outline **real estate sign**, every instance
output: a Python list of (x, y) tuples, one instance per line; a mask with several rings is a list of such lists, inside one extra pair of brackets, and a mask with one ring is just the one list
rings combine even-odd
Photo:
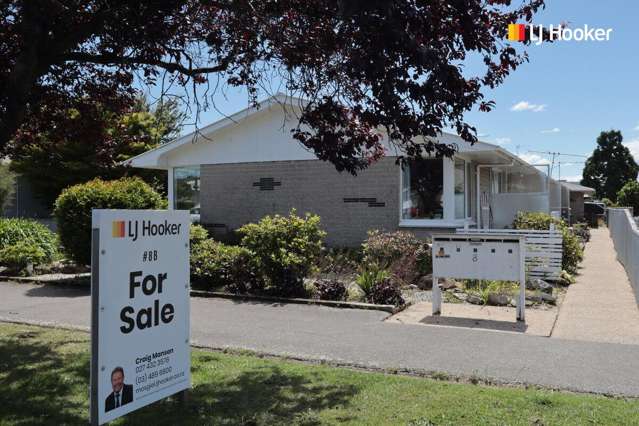
[(189, 214), (185, 211), (113, 210), (94, 210), (92, 218), (92, 275), (91, 424), (102, 424), (163, 398), (190, 387), (189, 260)]

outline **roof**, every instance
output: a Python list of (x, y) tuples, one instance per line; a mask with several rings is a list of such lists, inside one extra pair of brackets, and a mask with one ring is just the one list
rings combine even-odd
[[(275, 111), (270, 107), (279, 106), (286, 116), (286, 107), (293, 109), (301, 107), (305, 104), (302, 99), (292, 97), (282, 93), (278, 93), (253, 106), (249, 107), (188, 134), (177, 138), (171, 141), (124, 161), (123, 164), (141, 168), (164, 169), (174, 166), (168, 163), (167, 157), (175, 155), (186, 145), (218, 145), (220, 140), (214, 141), (212, 135), (221, 134), (227, 131), (235, 132), (234, 127), (251, 117), (260, 115), (268, 111)], [(442, 143), (457, 145), (460, 154), (472, 154), (485, 157), (489, 155), (491, 162), (509, 161), (517, 164), (528, 165), (525, 161), (497, 145), (479, 141), (472, 145), (468, 144), (458, 135), (443, 131), (437, 139)], [(272, 152), (261, 161), (253, 148), (250, 157), (231, 162), (273, 161), (277, 156), (277, 147), (273, 147)], [(199, 161), (203, 164), (206, 162), (227, 161), (229, 157), (208, 158), (201, 155), (195, 159), (189, 158), (188, 162)], [(298, 147), (289, 146), (285, 148), (289, 152), (282, 154), (283, 159), (298, 159), (290, 152), (299, 148), (299, 143), (295, 142)], [(307, 159), (316, 158), (311, 152), (304, 148), (300, 158)], [(388, 155), (393, 155), (391, 147)], [(228, 144), (224, 149), (229, 150)], [(237, 145), (237, 140), (232, 143)], [(496, 154), (495, 159), (491, 158)], [(247, 151), (251, 151), (250, 146)]]
[(571, 192), (580, 192), (584, 193), (591, 194), (595, 193), (595, 189), (581, 185), (581, 184), (574, 182), (561, 181), (561, 185), (567, 189)]

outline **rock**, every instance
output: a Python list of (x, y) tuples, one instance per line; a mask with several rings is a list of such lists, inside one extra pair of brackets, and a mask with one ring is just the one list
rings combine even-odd
[(465, 293), (461, 292), (459, 293), (453, 293), (454, 297), (463, 302), (468, 300), (468, 295)]
[(352, 282), (347, 285), (347, 295), (346, 300), (352, 302), (366, 302), (366, 294), (358, 284), (354, 282)]
[(529, 301), (533, 303), (541, 303), (542, 301), (542, 296), (533, 294), (534, 295), (526, 295), (526, 301)]
[[(441, 289), (444, 290), (449, 290), (457, 288), (457, 282), (454, 280), (446, 278), (447, 279), (440, 280), (439, 284)], [(432, 276), (431, 278), (431, 287), (432, 285)]]
[(483, 301), (482, 298), (475, 294), (469, 294), (467, 297), (466, 301), (469, 303), (479, 305), (483, 305)]
[(547, 282), (541, 279), (536, 278), (538, 279), (533, 279), (526, 282), (526, 289), (531, 290), (539, 290), (546, 293), (552, 294), (553, 288), (553, 286)]
[(433, 275), (430, 274), (420, 277), (416, 284), (419, 289), (424, 290), (431, 290), (432, 288), (432, 276)]
[(552, 305), (555, 305), (556, 303), (556, 297), (550, 294), (545, 293), (541, 293), (541, 298), (543, 301)]
[(417, 290), (420, 288), (416, 285), (414, 284), (410, 284), (405, 287), (405, 288), (411, 290)]
[(487, 302), (489, 305), (498, 306), (505, 306), (509, 304), (510, 299), (508, 295), (496, 293), (489, 293)]
[(530, 307), (534, 305), (534, 302), (530, 301), (531, 300), (526, 300), (525, 302), (525, 306), (528, 307)]

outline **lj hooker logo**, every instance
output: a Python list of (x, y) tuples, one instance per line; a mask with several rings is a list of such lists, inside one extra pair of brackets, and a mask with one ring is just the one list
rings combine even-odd
[(123, 238), (128, 237), (135, 241), (141, 236), (143, 237), (150, 236), (164, 236), (179, 235), (181, 231), (181, 224), (171, 223), (165, 220), (159, 223), (155, 223), (150, 220), (132, 221), (112, 221), (112, 238)]
[(521, 24), (517, 24), (513, 23), (508, 25), (508, 30), (507, 39), (510, 41), (531, 42), (538, 45), (545, 41), (574, 41), (578, 42), (595, 41), (609, 41), (613, 28), (595, 28), (585, 25), (582, 27), (571, 28), (566, 24), (543, 26), (545, 25)]

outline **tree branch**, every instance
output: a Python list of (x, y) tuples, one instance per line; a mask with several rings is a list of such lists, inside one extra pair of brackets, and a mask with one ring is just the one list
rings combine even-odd
[(60, 56), (61, 62), (71, 61), (92, 63), (108, 65), (147, 65), (159, 67), (171, 72), (177, 72), (191, 77), (202, 74), (214, 73), (224, 71), (228, 66), (231, 58), (226, 58), (216, 66), (206, 67), (191, 68), (178, 63), (149, 58), (137, 57), (129, 57), (112, 54), (114, 55), (103, 54), (98, 55), (82, 52), (70, 52)]

